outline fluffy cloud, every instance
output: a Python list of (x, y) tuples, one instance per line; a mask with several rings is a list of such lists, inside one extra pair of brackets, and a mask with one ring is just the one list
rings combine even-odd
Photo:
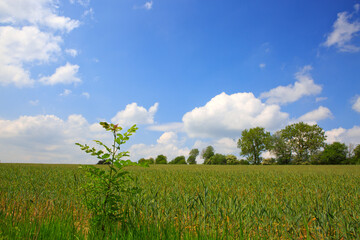
[(194, 109), (183, 116), (184, 128), (187, 133), (190, 137), (238, 137), (244, 129), (259, 126), (265, 127), (270, 130), (274, 130), (280, 128), (287, 122), (288, 114), (280, 111), (280, 107), (277, 105), (270, 105), (263, 103), (251, 93), (239, 93), (228, 95), (225, 93), (221, 93), (210, 100), (205, 106)]
[(52, 34), (41, 32), (37, 27), (31, 26), (16, 28), (9, 26), (0, 27), (0, 84), (3, 85), (14, 84), (18, 87), (31, 86), (35, 81), (31, 79), (29, 71), (23, 68), (23, 63), (36, 62), (48, 62), (62, 50), (59, 45), (62, 41), (60, 37), (53, 36)]
[(78, 20), (74, 20), (67, 17), (57, 15), (56, 11), (58, 7), (55, 0), (13, 0), (9, 1), (3, 1), (0, 5), (0, 23), (11, 24), (27, 24), (38, 25), (48, 27), (55, 30), (59, 30), (69, 32), (80, 25), (80, 23)]
[(71, 94), (73, 92), (71, 90), (67, 89), (65, 89), (63, 93), (59, 94), (61, 96), (67, 96)]
[(358, 96), (355, 101), (353, 105), (352, 104), (352, 109), (360, 113), (360, 96)]
[(44, 84), (46, 85), (65, 84), (77, 83), (81, 82), (81, 79), (76, 76), (78, 71), (79, 67), (78, 65), (73, 65), (69, 63), (66, 63), (66, 65), (57, 68), (54, 74), (50, 76), (44, 77), (42, 77), (39, 81)]
[(88, 156), (80, 151), (74, 144), (75, 142), (88, 143), (93, 139), (110, 140), (106, 133), (97, 126), (89, 124), (83, 116), (79, 115), (71, 115), (65, 120), (53, 115), (39, 115), (37, 116), (22, 116), (14, 120), (0, 120), (0, 159), (4, 162), (22, 162), (45, 163), (96, 163), (96, 159)]
[[(360, 50), (358, 46), (352, 44), (351, 41), (357, 34), (360, 30), (360, 22), (355, 19), (352, 23), (351, 20), (354, 14), (349, 14), (346, 12), (342, 12), (337, 14), (337, 19), (333, 25), (333, 30), (328, 36), (324, 44), (325, 46), (329, 47), (333, 46), (337, 47), (340, 51), (345, 52), (356, 52)], [(360, 7), (357, 3), (354, 7), (356, 13)]]
[(330, 143), (337, 141), (339, 142), (343, 142), (347, 144), (351, 144), (349, 143), (356, 144), (360, 144), (360, 126), (354, 126), (353, 128), (349, 129), (339, 128), (330, 130), (325, 133), (327, 137), (327, 142)]
[(312, 124), (316, 124), (318, 121), (329, 118), (332, 118), (333, 116), (331, 112), (328, 108), (321, 106), (317, 109), (312, 111), (305, 114), (300, 117), (299, 117), (297, 121), (300, 121)]
[[(35, 82), (31, 77), (31, 72), (26, 68), (27, 64), (42, 64), (52, 60), (56, 60), (61, 52), (62, 34), (67, 33), (78, 27), (80, 22), (58, 14), (59, 5), (57, 0), (9, 0), (0, 2), (0, 85), (6, 85), (13, 84), (18, 87), (32, 86)], [(74, 56), (77, 54), (73, 48), (65, 52)]]
[(167, 156), (169, 162), (170, 161), (177, 156), (184, 155), (186, 158), (191, 150), (186, 147), (183, 147), (183, 141), (181, 140), (179, 141), (176, 133), (172, 132), (166, 132), (157, 140), (157, 144), (145, 145), (147, 144), (135, 144), (131, 146), (129, 150), (131, 154), (130, 158), (134, 161), (138, 161), (141, 158), (147, 158), (151, 157), (155, 158), (161, 154)]
[(158, 107), (158, 103), (156, 103), (147, 110), (143, 107), (142, 106), (138, 106), (137, 103), (131, 103), (126, 106), (125, 110), (123, 110), (117, 113), (111, 120), (113, 123), (117, 123), (121, 125), (121, 126), (128, 127), (133, 125), (134, 124), (153, 124), (154, 122), (154, 116), (157, 111)]
[(321, 86), (315, 84), (309, 72), (312, 68), (310, 65), (306, 66), (300, 71), (295, 74), (295, 78), (298, 80), (293, 85), (291, 84), (287, 86), (280, 86), (270, 90), (269, 92), (265, 92), (260, 95), (260, 98), (265, 99), (268, 104), (284, 104), (294, 102), (298, 100), (304, 96), (320, 94), (322, 90)]

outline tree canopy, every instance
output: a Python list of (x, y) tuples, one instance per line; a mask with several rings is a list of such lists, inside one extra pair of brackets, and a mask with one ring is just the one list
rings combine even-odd
[(270, 145), (271, 141), (270, 136), (271, 136), (269, 132), (266, 132), (264, 128), (260, 127), (256, 127), (248, 130), (247, 129), (243, 131), (242, 132), (241, 137), (238, 141), (237, 145), (241, 150), (240, 155), (245, 156), (248, 158), (249, 162), (253, 163), (254, 164), (260, 164), (261, 162), (261, 153), (266, 150), (270, 149)]

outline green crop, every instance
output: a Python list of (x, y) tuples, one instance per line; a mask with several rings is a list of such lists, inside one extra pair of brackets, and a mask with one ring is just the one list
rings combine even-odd
[[(80, 188), (87, 180), (78, 166), (56, 165), (0, 164), (0, 238), (9, 239), (182, 239), (360, 239), (360, 166), (255, 166), (153, 165), (148, 168), (126, 167), (133, 177), (134, 183), (142, 188), (141, 193), (132, 198), (127, 205), (126, 220), (105, 225), (106, 235), (92, 227), (90, 221), (93, 213), (81, 203), (84, 189)], [(101, 170), (109, 166), (100, 166)]]

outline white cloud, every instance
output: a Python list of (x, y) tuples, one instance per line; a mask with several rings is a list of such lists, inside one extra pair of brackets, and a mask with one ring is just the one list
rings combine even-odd
[(142, 106), (138, 106), (137, 103), (131, 103), (126, 106), (125, 110), (123, 110), (117, 113), (111, 120), (113, 123), (117, 123), (124, 127), (131, 126), (134, 124), (153, 124), (154, 122), (154, 116), (157, 111), (158, 107), (158, 103), (156, 103), (147, 110), (143, 107)]
[(40, 115), (36, 116), (22, 116), (14, 120), (0, 120), (0, 159), (4, 162), (22, 162), (45, 163), (96, 163), (97, 159), (82, 152), (78, 147), (74, 145), (75, 142), (86, 143), (91, 143), (91, 140), (98, 139), (110, 144), (111, 140), (111, 136), (99, 127), (89, 124), (85, 118), (80, 115), (71, 115), (65, 120), (53, 115)]
[(264, 63), (260, 63), (259, 66), (261, 69), (262, 69), (266, 67), (266, 64)]
[(67, 96), (72, 93), (72, 91), (68, 89), (65, 89), (63, 93), (59, 94), (61, 96)]
[(78, 65), (73, 65), (69, 63), (66, 63), (66, 65), (57, 68), (54, 74), (50, 76), (44, 77), (42, 77), (39, 81), (44, 84), (46, 85), (65, 84), (77, 83), (81, 82), (81, 79), (76, 76), (78, 71), (79, 67)]
[(62, 41), (60, 37), (54, 36), (50, 33), (41, 32), (37, 27), (31, 26), (16, 28), (9, 26), (2, 26), (0, 29), (0, 84), (3, 85), (13, 84), (19, 87), (30, 86), (34, 84), (34, 80), (30, 76), (30, 72), (22, 67), (24, 63), (37, 62), (41, 63), (49, 61), (57, 55), (61, 50), (59, 45)]
[[(357, 34), (360, 30), (360, 22), (355, 19), (352, 23), (351, 20), (353, 14), (349, 14), (346, 12), (341, 12), (337, 14), (337, 19), (333, 25), (333, 30), (328, 36), (324, 44), (327, 47), (336, 46), (341, 52), (356, 52), (360, 50), (358, 46), (352, 44), (351, 41)], [(359, 6), (357, 3), (354, 7), (356, 12), (358, 12)]]
[(59, 30), (69, 32), (80, 25), (80, 23), (78, 20), (74, 20), (67, 17), (57, 15), (57, 11), (58, 7), (55, 0), (11, 0), (7, 1), (3, 1), (0, 5), (0, 23), (11, 24), (26, 24), (39, 25), (51, 28), (55, 30)]
[(347, 144), (353, 143), (351, 144), (360, 144), (360, 126), (354, 126), (353, 128), (349, 129), (339, 128), (330, 130), (325, 132), (327, 138), (326, 142), (329, 143), (336, 142), (334, 141), (343, 142)]
[(163, 131), (161, 132), (172, 131), (179, 132), (183, 131), (184, 124), (181, 122), (174, 122), (170, 123), (163, 124), (157, 125), (153, 125), (146, 128), (153, 131)]
[(263, 99), (268, 99), (265, 101), (269, 104), (284, 104), (294, 102), (298, 100), (304, 96), (315, 95), (321, 93), (322, 89), (321, 85), (316, 85), (309, 72), (312, 68), (310, 65), (306, 66), (300, 71), (295, 74), (295, 78), (298, 80), (293, 84), (295, 85), (281, 86), (272, 89), (268, 92), (261, 93), (260, 98)]
[(187, 134), (191, 137), (238, 137), (244, 129), (260, 126), (264, 127), (270, 130), (275, 130), (283, 126), (287, 123), (288, 118), (288, 114), (280, 111), (280, 107), (277, 105), (270, 105), (263, 103), (251, 93), (239, 93), (228, 95), (225, 93), (221, 93), (213, 98), (204, 106), (194, 109), (183, 116), (184, 128)]
[(177, 134), (173, 132), (166, 132), (157, 140), (157, 144), (145, 145), (147, 144), (136, 144), (132, 145), (129, 149), (130, 153), (130, 159), (133, 161), (137, 161), (141, 158), (147, 158), (152, 157), (155, 159), (158, 155), (162, 154), (167, 156), (168, 161), (170, 161), (177, 156), (185, 155), (183, 156), (187, 157), (190, 151), (191, 150), (183, 146), (184, 142), (183, 140), (178, 140)]
[(331, 112), (328, 108), (321, 106), (319, 108), (305, 114), (300, 117), (299, 117), (297, 121), (300, 121), (308, 123), (315, 124), (319, 121), (325, 119), (334, 117), (333, 116)]
[(66, 49), (65, 52), (69, 55), (73, 57), (75, 57), (79, 54), (78, 53), (76, 49)]
[(148, 10), (152, 9), (153, 1), (148, 1), (150, 2), (146, 2), (143, 6), (144, 8)]
[(360, 113), (360, 96), (356, 97), (356, 99), (353, 105), (352, 104), (352, 109)]
[(90, 94), (87, 92), (82, 92), (84, 93), (80, 94), (88, 99), (90, 98)]
[(73, 4), (77, 3), (85, 7), (89, 5), (90, 4), (90, 0), (69, 0), (70, 3)]

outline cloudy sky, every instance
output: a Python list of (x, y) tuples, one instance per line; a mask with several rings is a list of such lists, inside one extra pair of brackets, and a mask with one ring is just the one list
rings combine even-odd
[(0, 162), (62, 163), (94, 163), (98, 162), (78, 149), (74, 142), (87, 143), (94, 139), (111, 140), (97, 122), (106, 120), (128, 127), (136, 123), (140, 129), (124, 148), (131, 151), (131, 160), (165, 154), (170, 160), (178, 155), (187, 155), (192, 148), (203, 148), (211, 144), (217, 152), (238, 154), (236, 143), (243, 129), (261, 126), (272, 132), (299, 121), (320, 125), (326, 132), (328, 142), (339, 141), (360, 145), (360, 1), (354, 0), (251, 1), (143, 0), (100, 1), (84, 0), (1, 0), (0, 5)]

